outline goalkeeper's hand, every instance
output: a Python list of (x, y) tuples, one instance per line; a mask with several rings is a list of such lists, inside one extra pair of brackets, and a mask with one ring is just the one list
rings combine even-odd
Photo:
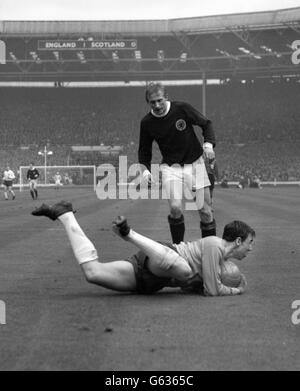
[(144, 182), (148, 184), (154, 184), (155, 182), (153, 177), (150, 171), (146, 169), (143, 173), (142, 176)]
[(241, 274), (241, 282), (239, 286), (238, 287), (239, 291), (240, 289), (240, 293), (244, 293), (246, 289), (247, 285), (247, 283), (246, 278), (244, 274)]

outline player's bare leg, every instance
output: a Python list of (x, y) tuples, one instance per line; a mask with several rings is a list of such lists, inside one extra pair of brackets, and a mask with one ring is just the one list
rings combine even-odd
[(135, 291), (136, 287), (136, 282), (134, 270), (132, 264), (123, 260), (105, 263), (98, 262), (98, 254), (93, 244), (88, 238), (83, 231), (75, 218), (71, 202), (62, 201), (52, 206), (44, 204), (31, 213), (35, 216), (46, 216), (53, 220), (57, 219), (61, 222), (65, 229), (71, 245), (74, 255), (80, 266), (88, 282), (102, 286), (106, 288), (121, 291)]
[(11, 187), (8, 189), (9, 192), (12, 196), (12, 200), (16, 199), (14, 198), (16, 197), (14, 192)]
[(183, 259), (176, 251), (138, 233), (130, 229), (125, 218), (123, 217), (118, 217), (113, 223), (113, 231), (125, 240), (135, 245), (149, 257), (148, 267), (151, 272), (157, 276), (162, 277), (168, 277), (176, 279), (180, 281), (187, 281), (192, 275), (192, 271), (186, 260)]
[(38, 198), (38, 194), (37, 185), (35, 184), (33, 189), (35, 197), (36, 200)]
[(29, 182), (29, 186), (30, 194), (33, 200), (35, 199), (34, 186), (32, 182)]

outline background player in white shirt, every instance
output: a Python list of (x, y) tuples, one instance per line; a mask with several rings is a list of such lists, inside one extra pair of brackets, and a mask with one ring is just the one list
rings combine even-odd
[(12, 191), (13, 183), (14, 178), (15, 180), (15, 175), (13, 171), (11, 170), (9, 166), (8, 165), (5, 171), (4, 170), (3, 180), (4, 192), (5, 200), (8, 200), (9, 198), (9, 192), (12, 196), (12, 200), (16, 199), (15, 198), (15, 194), (13, 190)]
[(139, 293), (153, 293), (165, 287), (179, 287), (186, 291), (200, 293), (210, 296), (237, 295), (243, 293), (246, 287), (246, 280), (243, 275), (240, 285), (234, 288), (224, 285), (221, 280), (221, 269), (224, 263), (230, 258), (241, 260), (251, 251), (255, 234), (254, 230), (245, 223), (240, 221), (233, 221), (225, 226), (222, 239), (215, 236), (210, 236), (188, 243), (183, 242), (178, 245), (160, 243), (141, 235), (129, 228), (125, 218), (118, 218), (113, 224), (113, 231), (122, 238), (137, 246), (140, 251), (127, 259), (104, 263), (99, 262), (97, 250), (81, 229), (74, 215), (71, 202), (62, 201), (52, 206), (43, 204), (31, 213), (35, 216), (46, 216), (53, 220), (58, 219), (64, 226), (75, 256), (88, 282), (119, 291), (127, 291)]
[(55, 184), (55, 189), (58, 190), (63, 184), (61, 183), (62, 177), (58, 171), (53, 177)]

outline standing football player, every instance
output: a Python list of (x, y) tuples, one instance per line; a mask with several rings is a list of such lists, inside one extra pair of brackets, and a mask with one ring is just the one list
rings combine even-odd
[[(214, 159), (215, 136), (211, 121), (204, 116), (188, 103), (169, 101), (166, 91), (163, 85), (159, 83), (150, 83), (146, 89), (146, 100), (150, 107), (150, 112), (141, 120), (138, 157), (143, 169), (143, 177), (146, 182), (153, 183), (154, 179), (151, 173), (152, 145), (154, 140), (158, 145), (163, 158), (160, 167), (162, 175), (162, 185), (168, 198), (170, 210), (168, 221), (173, 243), (179, 243), (184, 240), (185, 227), (182, 204), (183, 185), (187, 187), (191, 193), (195, 188), (197, 210), (200, 216), (200, 226), (202, 233), (202, 237), (216, 235), (216, 223), (212, 212), (209, 188), (210, 184), (203, 157), (210, 159)], [(204, 139), (203, 148), (194, 131), (194, 125), (201, 127)]]
[(61, 187), (62, 185), (61, 181), (62, 179), (62, 178), (59, 172), (56, 172), (56, 173), (53, 177), (55, 184), (55, 189), (58, 190), (60, 186)]
[(37, 183), (37, 181), (40, 175), (38, 170), (34, 167), (33, 163), (30, 163), (30, 166), (27, 172), (27, 179), (29, 182), (29, 187), (31, 196), (33, 200), (38, 198)]
[(9, 198), (9, 194), (13, 195), (12, 196), (12, 200), (16, 199), (15, 198), (15, 194), (13, 190), (12, 191), (13, 183), (14, 178), (15, 180), (15, 175), (13, 171), (11, 170), (9, 166), (7, 166), (3, 176), (4, 194), (5, 200), (8, 200)]

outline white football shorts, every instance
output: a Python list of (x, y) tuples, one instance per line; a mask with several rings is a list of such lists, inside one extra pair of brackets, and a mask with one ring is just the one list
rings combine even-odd
[(210, 182), (207, 173), (204, 161), (205, 160), (201, 157), (195, 161), (191, 164), (185, 164), (183, 167), (178, 164), (170, 166), (166, 164), (161, 164), (160, 168), (162, 175), (162, 184), (163, 188), (166, 193), (168, 198), (182, 199), (186, 188), (191, 192), (210, 186)]

